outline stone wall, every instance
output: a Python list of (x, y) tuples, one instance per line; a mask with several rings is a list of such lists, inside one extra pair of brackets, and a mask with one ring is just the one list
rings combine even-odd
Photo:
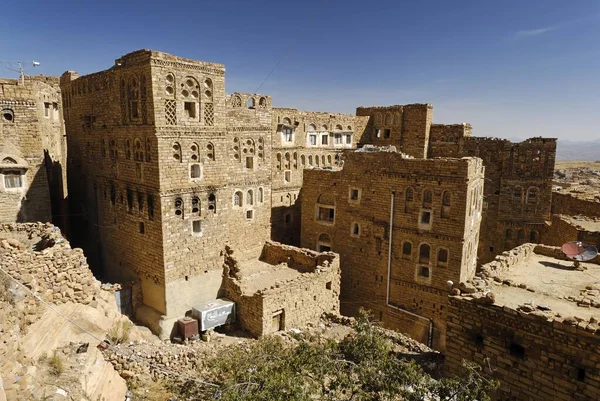
[[(446, 297), (450, 290), (447, 281), (462, 282), (475, 274), (475, 258), (481, 215), (484, 168), (479, 159), (444, 159), (428, 160), (407, 158), (400, 153), (379, 151), (371, 152), (347, 151), (344, 155), (344, 165), (342, 170), (305, 170), (302, 194), (302, 247), (319, 250), (329, 249), (340, 254), (342, 268), (341, 305), (343, 314), (353, 314), (362, 306), (372, 310), (387, 327), (405, 331), (427, 343), (431, 318), (435, 327), (434, 346), (443, 349)], [(329, 222), (320, 214), (322, 208), (335, 210)], [(391, 307), (387, 305), (388, 262), (391, 263), (389, 303)], [(425, 213), (429, 213), (429, 224), (424, 223)], [(410, 313), (398, 311), (394, 306), (403, 308)], [(395, 220), (390, 231), (390, 215)]]
[(381, 146), (393, 145), (399, 150), (413, 157), (422, 159), (427, 157), (428, 152), (430, 129), (433, 117), (433, 106), (429, 104), (412, 104), (408, 105), (398, 105), (383, 107), (357, 107), (356, 116), (368, 116), (369, 120), (360, 143)]
[(591, 244), (597, 247), (600, 246), (600, 232), (596, 231), (590, 231), (573, 221), (567, 216), (557, 214), (553, 214), (551, 218), (550, 224), (546, 226), (542, 236), (542, 242), (547, 245), (556, 246), (560, 247), (567, 242), (574, 241), (580, 241)]
[[(64, 131), (62, 113), (62, 101), (57, 79), (52, 77), (25, 77), (24, 84), (19, 80), (0, 79), (0, 202), (3, 206), (0, 210), (0, 222), (53, 221), (65, 228), (64, 219), (65, 211), (63, 202), (66, 197), (66, 172), (65, 165), (66, 149), (63, 136)], [(19, 184), (12, 183), (10, 188), (9, 182), (16, 174), (18, 178)]]
[(468, 297), (454, 297), (450, 298), (448, 312), (448, 329), (445, 366), (449, 374), (463, 374), (462, 360), (475, 362), (484, 367), (484, 371), (500, 380), (499, 398), (528, 401), (565, 400), (591, 400), (600, 398), (600, 378), (598, 367), (600, 360), (600, 331), (595, 323), (580, 322), (558, 318), (551, 319), (534, 314), (524, 313), (508, 308), (495, 305), (481, 305)]
[(554, 192), (552, 194), (552, 213), (556, 214), (571, 215), (581, 215), (593, 217), (600, 217), (600, 202), (578, 198), (569, 194), (565, 194)]
[(281, 330), (305, 327), (310, 324), (316, 325), (324, 313), (339, 313), (340, 269), (339, 257), (332, 253), (320, 253), (267, 241), (260, 260), (283, 269), (294, 269), (300, 273), (297, 277), (283, 282), (279, 282), (251, 294), (243, 292), (235, 273), (227, 268), (225, 274), (225, 293), (227, 298), (236, 302), (237, 318), (242, 328), (255, 336), (259, 336)]

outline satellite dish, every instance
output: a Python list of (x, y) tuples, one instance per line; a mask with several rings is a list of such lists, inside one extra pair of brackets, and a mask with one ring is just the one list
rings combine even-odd
[(570, 259), (575, 260), (574, 267), (579, 269), (579, 262), (583, 262), (588, 261), (594, 258), (598, 255), (598, 251), (596, 247), (592, 245), (584, 243), (580, 241), (571, 241), (562, 245), (561, 249), (564, 254)]

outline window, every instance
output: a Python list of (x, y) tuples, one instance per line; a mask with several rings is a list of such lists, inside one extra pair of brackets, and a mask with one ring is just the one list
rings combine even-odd
[(414, 191), (411, 187), (407, 187), (405, 191), (405, 201), (408, 202), (412, 202), (414, 198)]
[(538, 193), (538, 189), (533, 187), (531, 188), (529, 188), (527, 192), (527, 203), (529, 204), (533, 204), (537, 203)]
[(263, 203), (263, 188), (259, 188), (258, 191), (257, 197), (257, 201), (260, 203)]
[(525, 356), (525, 348), (521, 345), (514, 342), (511, 342), (510, 346), (509, 344), (510, 355), (523, 359)]
[(208, 197), (208, 210), (214, 212), (212, 213), (216, 213), (216, 197), (212, 192)]
[(425, 278), (429, 278), (430, 276), (430, 269), (427, 267), (423, 266), (419, 266), (418, 269), (418, 275), (421, 277)]
[(525, 230), (523, 229), (519, 229), (517, 234), (517, 238), (520, 240), (524, 240), (525, 238)]
[(247, 210), (246, 213), (246, 218), (249, 220), (253, 218), (253, 210)]
[(335, 212), (334, 208), (322, 207), (318, 207), (318, 220), (323, 221), (329, 222), (333, 222), (334, 220)]
[(129, 189), (128, 188), (126, 192), (127, 200), (127, 211), (130, 213), (132, 213), (133, 203), (133, 191)]
[(202, 230), (201, 224), (201, 220), (193, 220), (192, 223), (192, 230), (193, 234), (201, 234)]
[(140, 140), (141, 139), (136, 138), (134, 141), (134, 156), (135, 160), (139, 162), (143, 162), (144, 160), (144, 149)]
[(308, 163), (311, 167), (313, 164), (313, 157), (314, 156), (310, 155), (308, 157)]
[(535, 243), (537, 243), (539, 239), (539, 235), (537, 231), (531, 231), (530, 236), (530, 242)]
[(46, 102), (45, 104), (44, 102), (44, 117), (46, 118), (50, 118), (50, 103)]
[(6, 189), (13, 188), (19, 188), (23, 187), (23, 182), (22, 175), (20, 171), (11, 170), (3, 172), (4, 178), (4, 186)]
[(412, 254), (412, 244), (409, 242), (407, 241), (403, 243), (402, 252), (403, 257), (408, 258), (410, 258)]
[(186, 116), (190, 119), (196, 119), (196, 103), (194, 102), (184, 102), (184, 111)]
[(236, 191), (234, 194), (234, 198), (233, 202), (234, 206), (241, 206), (242, 204), (242, 194), (240, 191)]
[(384, 138), (389, 139), (391, 135), (391, 130), (389, 129), (385, 129), (384, 132)]
[(248, 190), (246, 196), (246, 204), (249, 205), (253, 205), (254, 200), (253, 196), (253, 192), (252, 190)]
[(116, 203), (116, 188), (114, 184), (111, 184), (110, 191), (110, 196), (111, 204), (114, 206)]
[(198, 197), (193, 197), (192, 200), (191, 204), (192, 210), (191, 210), (193, 214), (200, 214), (200, 201)]
[(109, 149), (110, 157), (114, 159), (117, 159), (118, 157), (118, 150), (117, 143), (115, 139), (110, 139), (109, 144)]
[(173, 159), (180, 161), (182, 160), (181, 147), (179, 143), (175, 142), (172, 146), (173, 152)]
[(309, 144), (312, 145), (316, 145), (317, 137), (318, 136), (314, 134), (310, 134), (312, 135), (309, 135)]
[(137, 195), (138, 210), (139, 212), (143, 212), (144, 202), (144, 195), (142, 192), (138, 192)]
[(58, 111), (58, 103), (54, 102), (53, 104), (52, 102), (53, 110), (53, 119), (58, 119), (59, 116)]
[(154, 216), (154, 206), (153, 195), (149, 194), (147, 196), (148, 214), (148, 218), (151, 220), (153, 220)]
[(425, 190), (423, 193), (423, 203), (424, 205), (428, 205), (432, 203), (432, 191), (430, 190)]
[(444, 248), (439, 248), (438, 251), (437, 257), (437, 261), (438, 265), (447, 265), (448, 261), (448, 250)]
[(328, 145), (328, 135), (322, 135), (321, 140), (321, 144), (324, 145)]
[(512, 239), (513, 233), (511, 229), (507, 229), (505, 233), (505, 239)]
[(350, 195), (349, 197), (351, 201), (359, 201), (360, 197), (360, 190), (356, 188), (351, 188), (350, 191)]
[(145, 234), (145, 226), (143, 222), (139, 222), (138, 225), (138, 229), (140, 234)]
[(253, 156), (247, 156), (246, 159), (246, 166), (244, 166), (248, 169), (253, 169)]
[(316, 130), (316, 126), (313, 124), (309, 124), (307, 130), (309, 132), (317, 131)]
[(342, 137), (342, 135), (340, 134), (335, 134), (334, 137), (334, 143), (337, 145), (339, 145), (343, 144)]
[(445, 191), (442, 196), (442, 202), (443, 206), (450, 206), (451, 204), (451, 195), (449, 191)]
[(430, 246), (427, 244), (421, 244), (419, 250), (419, 263), (423, 263), (428, 264), (430, 260)]
[(352, 145), (352, 135), (348, 135), (350, 134), (346, 135), (346, 144), (350, 145), (351, 143)]
[(382, 130), (380, 129), (376, 129), (376, 138), (381, 138)]
[(427, 225), (431, 224), (431, 213), (432, 212), (423, 210), (421, 213), (421, 217), (420, 220), (421, 224), (423, 224)]
[(357, 223), (353, 223), (351, 229), (351, 235), (354, 236), (360, 236), (360, 225)]
[(518, 186), (514, 188), (513, 195), (515, 198), (520, 199), (522, 195), (522, 188)]
[(10, 109), (2, 109), (1, 114), (4, 121), (9, 122), (14, 122), (14, 112)]
[(332, 248), (330, 235), (325, 234), (320, 234), (318, 238), (317, 245), (317, 250), (320, 252), (330, 252)]
[(291, 181), (291, 172), (290, 170), (286, 170), (284, 173), (284, 182), (286, 183), (290, 183)]
[(195, 179), (201, 178), (201, 169), (200, 164), (193, 164), (191, 165), (190, 166), (190, 178)]
[(180, 216), (183, 218), (183, 205), (184, 207), (183, 200), (180, 198), (176, 198), (174, 203), (175, 209), (175, 215)]
[(287, 225), (291, 224), (292, 222), (292, 213), (290, 212), (286, 212), (284, 216), (284, 224)]
[(293, 142), (293, 129), (289, 128), (283, 128), (282, 132), (283, 140), (284, 142), (288, 142), (289, 143)]
[(196, 161), (200, 160), (199, 159), (199, 147), (196, 143), (192, 143), (190, 147), (191, 155), (191, 160)]

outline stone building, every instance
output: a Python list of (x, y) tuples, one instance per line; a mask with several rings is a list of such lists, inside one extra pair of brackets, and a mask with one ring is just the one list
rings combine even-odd
[(403, 330), (424, 343), (443, 349), (445, 340), (445, 309), (451, 288), (447, 283), (465, 281), (475, 275), (479, 227), (481, 219), (484, 169), (481, 160), (476, 158), (450, 159), (416, 159), (388, 148), (365, 147), (357, 151), (344, 151), (342, 168), (305, 170), (302, 194), (302, 247), (339, 253), (342, 267), (341, 306), (343, 313), (352, 314), (361, 306), (369, 308), (388, 327)]
[(470, 291), (450, 297), (448, 312), (448, 330), (445, 365), (448, 374), (462, 373), (462, 360), (475, 362), (484, 367), (483, 372), (499, 379), (501, 383), (497, 397), (501, 399), (521, 401), (570, 400), (596, 400), (600, 398), (600, 331), (598, 324), (600, 317), (600, 289), (595, 278), (600, 272), (600, 257), (581, 265), (587, 269), (584, 273), (573, 268), (573, 261), (566, 260), (559, 248), (542, 245), (525, 244), (499, 256), (493, 261), (483, 266)]
[(9, 79), (0, 79), (0, 202), (0, 222), (30, 222), (37, 221), (48, 222), (53, 221), (64, 228), (64, 203), (66, 196), (65, 178), (66, 174), (65, 164), (66, 156), (61, 95), (57, 79), (52, 77), (36, 76), (26, 76), (23, 80)]
[(289, 108), (273, 108), (272, 124), (272, 239), (289, 244), (300, 245), (300, 205), (299, 196), (302, 186), (304, 169), (314, 167), (331, 167), (340, 165), (340, 155), (342, 150), (355, 147), (362, 137), (368, 118), (346, 114), (317, 112), (307, 112)]

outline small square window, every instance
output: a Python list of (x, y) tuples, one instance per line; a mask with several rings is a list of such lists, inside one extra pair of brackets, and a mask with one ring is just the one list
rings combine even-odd
[(196, 103), (194, 102), (184, 102), (184, 110), (187, 117), (191, 119), (195, 119), (196, 117)]
[(196, 220), (192, 221), (192, 232), (195, 234), (199, 234), (202, 232), (201, 221), (199, 220)]
[(253, 157), (251, 156), (247, 156), (246, 159), (246, 168), (249, 169), (253, 169)]
[(284, 181), (287, 183), (291, 182), (291, 171), (288, 170), (284, 172)]
[(429, 278), (430, 276), (430, 269), (427, 267), (423, 266), (419, 266), (418, 271), (418, 273), (420, 277)]
[(326, 288), (327, 290), (331, 290), (332, 288), (332, 283), (331, 281), (326, 283)]
[(199, 164), (193, 164), (191, 165), (190, 166), (190, 176), (192, 179), (201, 178), (201, 168)]
[(390, 139), (391, 134), (391, 130), (389, 129), (385, 129), (384, 132), (384, 138), (388, 139), (389, 137)]
[(247, 210), (246, 213), (246, 218), (248, 219), (252, 219), (253, 217), (253, 211), (251, 210)]
[(358, 201), (360, 197), (360, 190), (355, 188), (352, 188), (350, 191), (350, 200), (354, 201)]
[(431, 212), (429, 211), (423, 211), (421, 215), (421, 223), (424, 224), (430, 224), (431, 222)]

